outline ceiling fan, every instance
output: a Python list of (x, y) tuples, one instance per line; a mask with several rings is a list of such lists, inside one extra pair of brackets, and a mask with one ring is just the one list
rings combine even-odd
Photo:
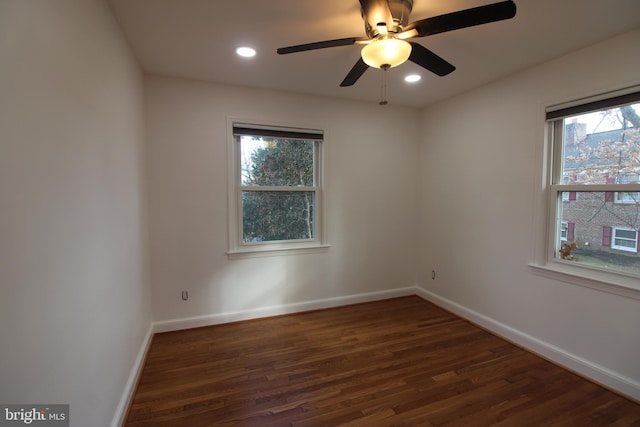
[(503, 1), (428, 18), (408, 23), (414, 0), (359, 0), (365, 27), (366, 37), (350, 37), (291, 46), (277, 49), (277, 54), (288, 54), (319, 49), (357, 44), (365, 44), (361, 52), (361, 57), (349, 72), (339, 86), (353, 86), (369, 67), (379, 68), (385, 70), (399, 65), (409, 60), (440, 76), (444, 76), (455, 70), (454, 66), (433, 52), (416, 42), (405, 40), (413, 38), (423, 37), (454, 30), (513, 18), (516, 13), (516, 4), (511, 0)]

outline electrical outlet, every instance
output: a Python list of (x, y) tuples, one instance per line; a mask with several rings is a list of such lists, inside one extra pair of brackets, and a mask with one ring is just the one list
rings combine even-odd
[(188, 291), (184, 290), (182, 292), (182, 299), (183, 301), (187, 301), (189, 297), (189, 295)]
[(436, 276), (436, 271), (434, 270), (432, 270), (432, 280), (435, 280)]

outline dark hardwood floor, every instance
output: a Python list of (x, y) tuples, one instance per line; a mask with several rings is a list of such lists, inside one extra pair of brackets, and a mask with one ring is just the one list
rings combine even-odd
[(182, 427), (215, 426), (477, 426), (616, 426), (640, 426), (640, 405), (579, 377), (493, 335), (417, 297), (406, 297), (332, 309), (160, 334), (153, 338), (142, 375), (129, 411), (126, 426)]

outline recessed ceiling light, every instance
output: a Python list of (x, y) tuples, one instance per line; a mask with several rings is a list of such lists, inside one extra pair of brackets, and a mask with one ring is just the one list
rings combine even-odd
[(414, 83), (419, 81), (420, 79), (421, 81), (421, 76), (416, 74), (411, 74), (413, 75), (407, 75), (404, 80), (408, 83)]
[(256, 55), (256, 53), (255, 49), (248, 47), (240, 47), (236, 49), (236, 53), (240, 56), (248, 58), (252, 57)]

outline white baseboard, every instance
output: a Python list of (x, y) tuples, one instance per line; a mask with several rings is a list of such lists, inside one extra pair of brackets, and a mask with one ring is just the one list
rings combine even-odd
[(640, 401), (640, 382), (604, 367), (516, 329), (422, 288), (418, 287), (414, 289), (417, 295), (508, 340), (563, 367), (630, 398), (636, 401)]
[(111, 423), (111, 427), (120, 427), (124, 424), (127, 411), (143, 368), (146, 357), (153, 335), (153, 324), (150, 324), (147, 332), (144, 338), (140, 349), (137, 355), (132, 368), (123, 393), (116, 409), (115, 415)]
[(209, 315), (185, 318), (154, 322), (154, 332), (156, 333), (187, 329), (226, 323), (281, 315), (301, 312), (336, 307), (346, 305), (373, 301), (411, 295), (415, 295), (415, 287), (409, 287), (390, 290), (316, 300), (266, 307), (248, 310), (236, 311)]

